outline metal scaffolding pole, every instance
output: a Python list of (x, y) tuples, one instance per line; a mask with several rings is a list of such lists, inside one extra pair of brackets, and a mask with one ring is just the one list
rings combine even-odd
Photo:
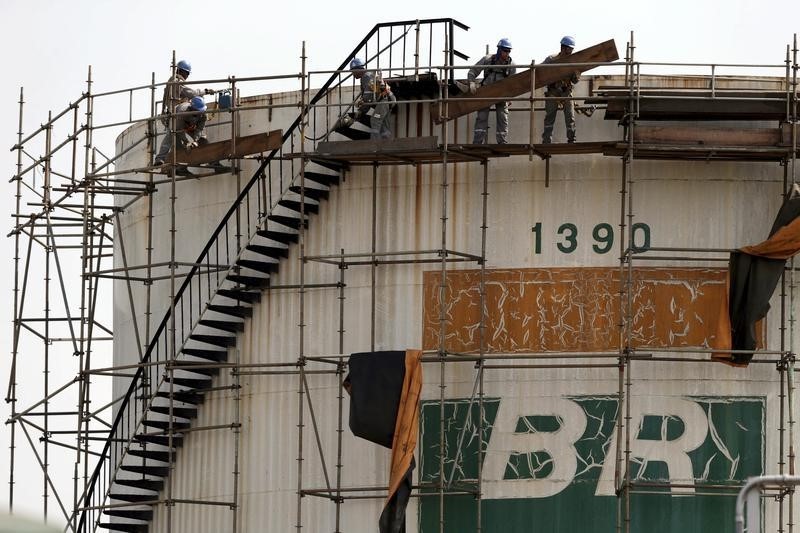
[[(167, 134), (172, 136), (172, 165), (170, 173), (170, 195), (169, 200), (170, 232), (170, 257), (169, 274), (170, 296), (170, 312), (167, 345), (167, 359), (173, 363), (176, 359), (179, 349), (177, 345), (176, 298), (176, 272), (177, 268), (176, 247), (177, 230), (176, 221), (177, 186), (176, 182), (177, 168), (177, 150), (178, 144), (177, 123), (178, 119), (175, 115), (175, 103), (170, 97), (169, 107), (171, 128)], [(167, 368), (169, 378), (168, 419), (168, 449), (172, 450), (174, 446), (175, 424), (174, 408), (175, 388), (175, 373), (174, 366), (170, 364)], [(166, 484), (166, 507), (167, 533), (171, 533), (173, 524), (174, 495), (173, 491), (175, 464), (174, 456), (170, 453), (168, 465), (168, 478)], [(172, 79), (176, 78), (177, 66), (175, 50), (172, 50)], [(181, 87), (175, 86), (174, 91), (179, 94)]]
[[(44, 337), (43, 354), (44, 358), (43, 381), (43, 394), (46, 399), (43, 407), (45, 415), (43, 427), (43, 434), (47, 436), (49, 428), (49, 398), (50, 348), (51, 344), (50, 335), (50, 313), (51, 309), (50, 292), (51, 273), (50, 271), (51, 255), (54, 251), (55, 245), (50, 232), (47, 232), (44, 266), (45, 270), (44, 285), (44, 297), (45, 301), (44, 314)], [(49, 125), (45, 131), (46, 138), (45, 143), (45, 159), (44, 182), (44, 201), (46, 212), (50, 209), (51, 201), (51, 175), (52, 111), (47, 119)], [(42, 465), (44, 475), (43, 486), (43, 521), (48, 522), (48, 499), (49, 463), (49, 444), (46, 439), (43, 444)]]
[(301, 52), (301, 111), (300, 134), (300, 149), (303, 156), (300, 172), (300, 212), (299, 239), (299, 316), (298, 363), (298, 447), (297, 470), (297, 512), (296, 532), (300, 533), (303, 527), (302, 518), (303, 479), (304, 409), (305, 355), (305, 277), (305, 201), (306, 197), (305, 168), (305, 151), (306, 135), (305, 126), (308, 113), (308, 103), (306, 99), (306, 44), (303, 40)]
[[(343, 359), (337, 362), (337, 460), (336, 464), (335, 523), (334, 533), (341, 533), (342, 493), (343, 456), (344, 386), (346, 364)], [(338, 307), (339, 320), (338, 335), (338, 352), (344, 354), (344, 337), (345, 331), (344, 327), (345, 299), (345, 277), (344, 248), (340, 249), (342, 257), (339, 268)]]
[[(440, 194), (441, 246), (440, 279), (438, 300), (439, 304), (439, 331), (438, 348), (440, 360), (439, 367), (439, 461), (437, 485), (439, 509), (439, 533), (444, 533), (446, 525), (445, 520), (445, 474), (444, 470), (445, 458), (445, 423), (446, 357), (447, 352), (446, 337), (447, 328), (446, 309), (447, 287), (447, 236), (448, 204), (447, 197), (449, 188), (448, 175), (448, 122), (443, 120), (440, 128), (443, 148), (440, 170)], [(448, 109), (448, 85), (443, 85), (441, 89), (443, 100), (443, 114), (447, 117)]]

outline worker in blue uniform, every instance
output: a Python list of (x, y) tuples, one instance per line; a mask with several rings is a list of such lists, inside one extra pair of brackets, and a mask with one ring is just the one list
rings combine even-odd
[[(542, 144), (548, 144), (552, 142), (552, 134), (558, 108), (563, 108), (566, 128), (567, 142), (573, 144), (576, 140), (576, 127), (574, 107), (574, 103), (572, 99), (574, 86), (579, 80), (579, 74), (576, 70), (569, 76), (547, 86), (545, 92), (545, 114)], [(571, 55), (576, 43), (573, 36), (565, 36), (560, 41), (561, 49), (559, 53), (548, 56), (543, 63), (547, 64)]]
[[(501, 38), (497, 45), (497, 50), (495, 54), (486, 55), (471, 68), (468, 73), (468, 78), (471, 88), (475, 86), (478, 75), (483, 71), (483, 80), (479, 85), (483, 86), (498, 82), (516, 73), (516, 68), (512, 66), (513, 62), (510, 56), (512, 45), (508, 38)], [(496, 117), (496, 139), (498, 144), (507, 144), (509, 103), (504, 101), (495, 103)], [(486, 144), (488, 136), (488, 125), (490, 108), (487, 107), (478, 111), (474, 127), (473, 144)]]

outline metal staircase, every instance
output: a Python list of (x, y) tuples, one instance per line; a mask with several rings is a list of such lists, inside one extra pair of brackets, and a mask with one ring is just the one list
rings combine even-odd
[[(329, 194), (340, 181), (344, 169), (338, 164), (313, 159), (313, 151), (299, 163), (289, 162), (288, 153), (297, 153), (298, 135), (320, 101), (341, 90), (342, 78), (337, 72), (302, 108), (301, 113), (283, 134), (283, 146), (266, 156), (226, 213), (175, 294), (174, 300), (159, 324), (119, 406), (98, 463), (80, 498), (73, 524), (75, 531), (86, 532), (101, 528), (114, 531), (146, 532), (153, 517), (153, 505), (164, 499), (165, 482), (185, 440), (185, 436), (210, 392), (230, 388), (214, 382), (222, 363), (228, 362), (230, 348), (236, 346), (238, 336), (269, 286), (271, 277), (289, 256), (290, 248), (299, 241), (301, 227), (307, 230)], [(383, 28), (418, 28), (420, 24), (443, 24), (452, 31), (453, 19), (437, 19), (428, 21), (410, 21), (376, 25), (338, 68), (344, 70), (353, 56), (362, 54), (377, 64), (394, 42), (384, 47), (373, 42)], [(347, 128), (331, 130), (322, 137), (358, 139), (369, 137), (366, 117)], [(377, 52), (370, 56), (369, 46), (377, 46)], [(322, 113), (328, 113), (328, 108), (321, 105)]]

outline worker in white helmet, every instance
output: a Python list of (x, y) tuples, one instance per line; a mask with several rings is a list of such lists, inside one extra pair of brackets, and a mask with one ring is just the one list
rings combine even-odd
[[(516, 68), (512, 66), (513, 62), (510, 56), (512, 45), (508, 38), (501, 38), (497, 45), (497, 50), (495, 54), (486, 55), (469, 70), (468, 75), (470, 86), (474, 87), (479, 74), (483, 71), (483, 80), (480, 85), (488, 85), (504, 79), (516, 73)], [(496, 114), (496, 139), (498, 144), (507, 144), (508, 126), (508, 102), (497, 102), (495, 106)], [(488, 120), (490, 107), (478, 111), (474, 127), (473, 144), (486, 144), (488, 136)]]
[(396, 104), (396, 98), (385, 80), (379, 79), (377, 82), (377, 87), (374, 110), (370, 120), (371, 124), (371, 139), (376, 140), (387, 140), (392, 138), (392, 132), (390, 126), (390, 114)]
[[(542, 144), (548, 144), (552, 142), (552, 134), (558, 108), (563, 107), (568, 143), (574, 143), (576, 139), (576, 125), (574, 111), (574, 102), (570, 99), (573, 95), (573, 88), (580, 78), (579, 72), (575, 71), (567, 77), (547, 86), (545, 90), (545, 111), (544, 128), (542, 136)], [(565, 36), (560, 40), (561, 48), (559, 53), (548, 56), (543, 63), (551, 63), (556, 60), (571, 56), (576, 43), (572, 36)]]

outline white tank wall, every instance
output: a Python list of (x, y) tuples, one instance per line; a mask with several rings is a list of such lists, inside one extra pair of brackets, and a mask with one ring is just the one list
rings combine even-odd
[[(115, 268), (123, 268), (122, 246), (124, 245), (128, 268), (140, 267), (147, 264), (148, 222), (149, 207), (152, 201), (152, 264), (163, 264), (152, 271), (153, 278), (166, 278), (154, 281), (150, 296), (150, 329), (151, 335), (168, 310), (171, 292), (168, 266), (171, 255), (171, 186), (168, 175), (153, 174), (154, 182), (161, 181), (152, 197), (140, 199), (121, 213), (114, 251)], [(236, 197), (258, 167), (256, 160), (241, 160), (240, 179), (234, 174), (222, 174), (205, 178), (176, 181), (175, 228), (175, 261), (190, 264), (194, 262)], [(124, 281), (116, 281), (114, 285), (114, 360), (116, 365), (129, 364), (138, 360), (128, 287)], [(242, 120), (239, 129), (239, 136), (285, 128), (296, 117), (296, 110), (290, 107), (274, 109), (271, 118), (265, 109), (241, 113)], [(145, 332), (147, 301), (145, 285), (141, 282), (132, 282), (132, 288), (134, 305), (142, 344), (146, 343)], [(231, 133), (230, 119), (227, 114), (218, 113), (211, 116), (206, 128), (210, 142), (228, 139)], [(137, 147), (120, 157), (118, 167), (127, 168), (141, 168), (148, 165), (149, 157), (147, 142), (142, 142)], [(117, 154), (122, 152), (141, 140), (146, 132), (143, 124), (126, 130), (117, 140)], [(295, 103), (298, 96), (290, 92), (272, 95), (274, 105)], [(242, 98), (242, 105), (264, 106), (268, 102), (266, 97)], [(133, 173), (121, 177), (147, 183), (148, 173)], [(175, 284), (176, 292), (184, 279), (180, 274), (188, 272), (189, 266), (180, 266)], [(131, 272), (132, 276), (146, 278), (146, 270), (140, 268)], [(116, 205), (125, 205), (131, 200), (131, 196), (119, 196)], [(156, 152), (164, 131), (159, 123)], [(115, 384), (115, 395), (119, 393), (120, 382)]]
[[(569, 219), (585, 234), (598, 222), (619, 223), (620, 159), (591, 155), (556, 156), (551, 160), (549, 189), (544, 187), (545, 161), (523, 157), (493, 159), (489, 164), (487, 268), (524, 268), (617, 265), (617, 250), (599, 257), (586, 245), (569, 255), (558, 253), (553, 246), (543, 246), (542, 254), (533, 254), (531, 226), (540, 220), (553, 242), (557, 225)], [(758, 242), (765, 237), (780, 203), (782, 170), (777, 164), (654, 162), (636, 162), (633, 167), (635, 218), (652, 226), (652, 246), (731, 247)], [(296, 525), (298, 376), (241, 376), (238, 512), (238, 531), (288, 531)], [(767, 400), (765, 471), (777, 471), (778, 375), (770, 365), (752, 365), (745, 371), (718, 364), (637, 363), (633, 364), (633, 404), (646, 404), (654, 398), (698, 395), (765, 396)], [(440, 248), (441, 244), (440, 208), (441, 204), (440, 165), (381, 167), (378, 178), (378, 251)], [(311, 221), (306, 243), (306, 255), (369, 252), (371, 240), (372, 168), (358, 167), (349, 172)], [(375, 350), (413, 348), (422, 345), (422, 274), (438, 264), (381, 266), (377, 273)], [(190, 433), (178, 456), (171, 482), (173, 498), (229, 502), (233, 498), (234, 434), (229, 429)], [(295, 362), (299, 354), (299, 296), (295, 290), (265, 294), (240, 336), (235, 351), (242, 363)], [(541, 398), (616, 392), (617, 369), (562, 369), (529, 371), (487, 371), (485, 393), (488, 397), (522, 398), (534, 391)], [(218, 176), (206, 180), (182, 182), (178, 195), (179, 257), (192, 261), (236, 193), (233, 176)], [(481, 164), (449, 165), (447, 249), (480, 254)], [(312, 289), (305, 294), (305, 355), (339, 353), (338, 289)], [(344, 353), (370, 350), (370, 267), (352, 267), (345, 272)], [(390, 452), (353, 436), (347, 428), (348, 401), (344, 397), (343, 487), (386, 485)], [(233, 512), (225, 507), (178, 503), (172, 510), (170, 530), (165, 506), (157, 508), (152, 531), (231, 531)], [(337, 385), (335, 376), (308, 376), (331, 483), (336, 483)], [(342, 532), (374, 531), (382, 503), (377, 500), (348, 500), (342, 507)], [(193, 424), (198, 427), (233, 423), (236, 406), (235, 396), (228, 391), (209, 396)], [(304, 412), (303, 488), (324, 488), (325, 482), (306, 405)], [(303, 526), (306, 531), (333, 531), (334, 504), (322, 498), (303, 498)], [(474, 376), (472, 363), (446, 366), (447, 397), (470, 397)], [(604, 140), (620, 137), (616, 124), (598, 115), (578, 118), (579, 140)], [(146, 223), (141, 207), (125, 213), (126, 248), (143, 255)], [(118, 283), (115, 313), (115, 349), (130, 345), (129, 310)], [(298, 247), (294, 245), (273, 279), (274, 286), (299, 282)], [(305, 270), (305, 283), (338, 282), (339, 271), (335, 266), (308, 263)], [(512, 114), (511, 142), (527, 142), (529, 126), (525, 112)], [(162, 251), (169, 237), (166, 200), (159, 200), (156, 236)], [(439, 398), (439, 366), (425, 366), (425, 399)], [(471, 119), (459, 121), (450, 138), (463, 142), (471, 137)], [(770, 348), (777, 348), (779, 322), (774, 311), (768, 319)], [(288, 124), (296, 111), (276, 110), (270, 129)], [(409, 531), (417, 531), (416, 500), (412, 500), (408, 516)], [(264, 129), (264, 112), (258, 112), (247, 127)], [(231, 384), (233, 378), (224, 371), (214, 384)], [(405, 128), (406, 114), (400, 111), (397, 128)], [(164, 306), (169, 292), (158, 293), (159, 306)], [(768, 514), (767, 528), (775, 528), (775, 517)], [(563, 136), (563, 123), (558, 124), (555, 136)], [(541, 132), (540, 115), (536, 125), (537, 139)], [(664, 261), (660, 266), (688, 266)], [(452, 268), (477, 268), (472, 263)], [(144, 309), (138, 298), (137, 313)]]

